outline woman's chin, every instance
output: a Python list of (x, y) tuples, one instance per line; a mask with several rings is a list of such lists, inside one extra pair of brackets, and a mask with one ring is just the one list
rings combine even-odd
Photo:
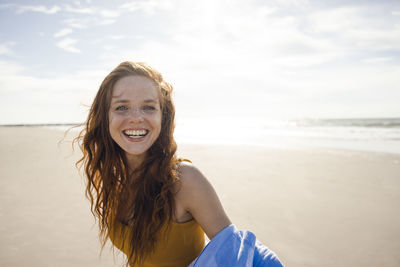
[(124, 149), (125, 153), (125, 154), (129, 160), (130, 157), (131, 158), (141, 158), (145, 156), (148, 149)]

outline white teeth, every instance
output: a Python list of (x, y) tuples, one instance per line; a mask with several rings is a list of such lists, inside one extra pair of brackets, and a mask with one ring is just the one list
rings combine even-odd
[(148, 131), (146, 130), (125, 130), (124, 133), (129, 136), (132, 137), (138, 137), (138, 136), (140, 137), (146, 135)]

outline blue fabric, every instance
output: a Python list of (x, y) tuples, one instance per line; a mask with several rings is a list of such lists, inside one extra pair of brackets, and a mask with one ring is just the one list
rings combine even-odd
[(219, 232), (207, 245), (200, 254), (188, 267), (253, 267), (283, 267), (283, 265), (274, 253), (256, 239), (256, 236), (251, 232), (238, 230), (235, 225), (231, 224)]

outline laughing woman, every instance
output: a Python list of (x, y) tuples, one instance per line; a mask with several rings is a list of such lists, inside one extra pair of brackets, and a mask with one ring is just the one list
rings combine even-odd
[(187, 266), (197, 258), (204, 248), (204, 233), (211, 240), (218, 234), (233, 225), (224, 211), (213, 187), (197, 168), (188, 161), (177, 157), (177, 146), (173, 137), (175, 111), (171, 96), (172, 86), (165, 81), (160, 73), (145, 63), (123, 62), (107, 75), (101, 85), (92, 105), (84, 128), (77, 139), (83, 152), (83, 157), (77, 162), (83, 166), (87, 183), (86, 193), (91, 203), (91, 211), (99, 221), (99, 234), (103, 247), (108, 239), (127, 256), (126, 265), (150, 267), (161, 266), (182, 267)]
[(222, 229), (231, 223), (224, 211), (212, 186), (196, 167), (186, 161), (177, 158), (176, 154), (177, 146), (173, 138), (175, 109), (171, 98), (172, 86), (164, 81), (160, 73), (144, 63), (123, 62), (106, 77), (101, 85), (92, 105), (84, 129), (80, 135), (83, 156), (81, 160), (87, 179), (87, 193), (92, 205), (92, 211), (99, 220), (100, 235), (103, 247), (108, 238), (118, 248), (126, 254), (129, 266), (187, 266), (199, 255), (204, 246), (204, 231), (211, 240)]

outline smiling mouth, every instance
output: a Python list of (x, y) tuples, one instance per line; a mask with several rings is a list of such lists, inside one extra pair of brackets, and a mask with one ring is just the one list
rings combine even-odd
[(147, 135), (150, 132), (147, 130), (125, 130), (124, 129), (123, 134), (126, 136), (130, 138), (141, 138)]

